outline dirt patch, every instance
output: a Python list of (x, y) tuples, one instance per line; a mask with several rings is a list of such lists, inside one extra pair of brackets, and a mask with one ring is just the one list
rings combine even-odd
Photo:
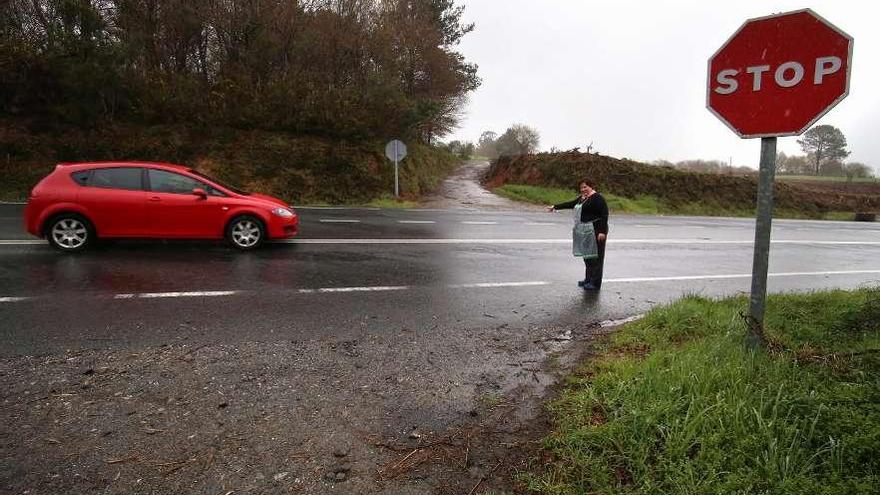
[(818, 193), (826, 193), (830, 191), (837, 193), (868, 195), (880, 195), (880, 181), (874, 182), (857, 182), (806, 180), (785, 180), (783, 176), (782, 180), (791, 185), (801, 189)]
[[(142, 494), (217, 493), (485, 493), (489, 490), (520, 491), (512, 477), (527, 461), (548, 429), (541, 405), (553, 386), (576, 363), (585, 344), (601, 329), (588, 327), (507, 332), (504, 328), (477, 329), (469, 343), (411, 334), (343, 341), (332, 340), (200, 346), (175, 345), (134, 349), (72, 351), (53, 356), (8, 358), (0, 361), (3, 380), (0, 415), (0, 492), (39, 494), (76, 493)], [(430, 345), (430, 339), (444, 341), (443, 349)]]
[(502, 210), (511, 211), (543, 211), (540, 206), (517, 202), (494, 194), (480, 183), (491, 166), (487, 161), (472, 160), (464, 163), (442, 182), (437, 191), (423, 200), (420, 205), (426, 208), (459, 209)]

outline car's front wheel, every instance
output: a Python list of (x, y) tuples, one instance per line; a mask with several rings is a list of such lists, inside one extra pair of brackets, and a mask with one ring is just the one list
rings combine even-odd
[(96, 237), (95, 230), (91, 223), (82, 216), (74, 214), (63, 214), (52, 219), (48, 225), (46, 231), (46, 237), (50, 245), (57, 249), (67, 252), (79, 252), (86, 249), (93, 242)]
[(235, 218), (228, 224), (226, 234), (227, 240), (236, 248), (242, 250), (249, 250), (254, 249), (260, 246), (266, 237), (266, 231), (262, 222), (258, 219), (252, 216), (240, 216)]

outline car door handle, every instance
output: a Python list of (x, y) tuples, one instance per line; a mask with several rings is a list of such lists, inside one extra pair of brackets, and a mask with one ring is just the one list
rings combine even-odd
[(161, 198), (156, 196), (154, 196), (149, 198), (149, 201), (156, 202), (161, 201)]

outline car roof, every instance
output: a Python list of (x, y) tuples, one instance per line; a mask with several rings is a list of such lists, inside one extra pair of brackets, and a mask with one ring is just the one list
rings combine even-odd
[(192, 169), (186, 166), (168, 163), (158, 162), (119, 161), (105, 161), (101, 162), (96, 162), (58, 163), (58, 167), (63, 167), (70, 170), (76, 170), (96, 168), (127, 167), (138, 167), (175, 170), (182, 171), (191, 171)]

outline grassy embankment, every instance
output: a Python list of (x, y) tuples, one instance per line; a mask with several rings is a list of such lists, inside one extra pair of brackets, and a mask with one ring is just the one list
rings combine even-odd
[[(502, 157), (492, 163), (484, 179), (484, 184), (502, 194), (541, 203), (560, 197), (572, 198), (578, 181), (587, 176), (612, 203), (611, 207), (618, 212), (658, 214), (730, 216), (753, 216), (757, 187), (757, 177), (749, 175), (705, 174), (679, 170), (671, 167), (654, 166), (626, 159), (620, 159), (597, 154), (569, 151)], [(784, 218), (837, 219), (854, 219), (856, 212), (880, 212), (880, 184), (864, 183), (811, 182), (786, 180), (776, 182), (774, 193), (774, 216)]]
[(62, 132), (35, 133), (11, 124), (0, 128), (0, 161), (4, 175), (0, 185), (0, 200), (19, 201), (26, 198), (31, 188), (60, 162), (122, 160), (163, 161), (191, 166), (207, 174), (249, 190), (275, 195), (298, 205), (309, 204), (319, 205), (340, 204), (392, 207), (409, 207), (424, 192), (432, 189), (459, 163), (458, 159), (445, 150), (416, 143), (409, 143), (409, 153), (400, 166), (401, 200), (393, 198), (393, 166), (384, 155), (384, 143), (342, 140), (267, 131), (220, 128), (205, 130), (184, 126), (145, 126), (118, 125), (90, 131), (72, 129)]
[(557, 429), (545, 439), (546, 460), (521, 478), (530, 488), (545, 494), (680, 493), (721, 494), (741, 493), (830, 494), (876, 493), (880, 482), (880, 288), (770, 297), (765, 321), (770, 349), (750, 353), (744, 346), (745, 325), (740, 315), (749, 303), (744, 297), (715, 302), (694, 296), (650, 312), (643, 320), (629, 324), (597, 345), (596, 355), (570, 380), (567, 390), (549, 409)]
[[(752, 217), (756, 214), (753, 209), (698, 202), (693, 202), (678, 206), (672, 205), (653, 195), (640, 195), (630, 198), (603, 192), (610, 210), (615, 213), (654, 215), (728, 216), (737, 217)], [(515, 184), (507, 184), (492, 189), (494, 193), (515, 200), (538, 204), (556, 204), (573, 199), (577, 194), (574, 190)], [(815, 215), (807, 216), (796, 210), (775, 208), (774, 216), (784, 218), (816, 218)], [(853, 220), (853, 213), (832, 211), (819, 214), (821, 219), (830, 220)]]

